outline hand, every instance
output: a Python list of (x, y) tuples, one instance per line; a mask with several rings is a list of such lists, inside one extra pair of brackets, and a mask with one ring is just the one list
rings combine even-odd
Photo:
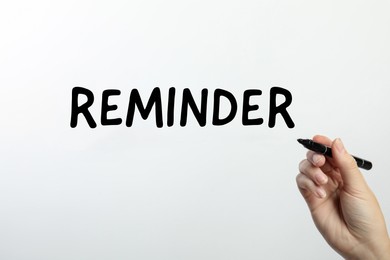
[(350, 259), (390, 259), (390, 242), (384, 218), (375, 196), (366, 183), (353, 158), (345, 149), (340, 139), (332, 141), (328, 138), (323, 136), (314, 136), (313, 141), (332, 147), (332, 159), (311, 151), (307, 152), (307, 158), (300, 163), (299, 167), (300, 173), (296, 176), (297, 185), (309, 208), (314, 222), (317, 228), (331, 247), (344, 257)]

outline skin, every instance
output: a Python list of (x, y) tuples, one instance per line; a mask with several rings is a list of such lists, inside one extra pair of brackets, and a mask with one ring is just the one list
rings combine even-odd
[(306, 159), (299, 164), (299, 173), (296, 178), (297, 185), (310, 210), (314, 222), (317, 228), (331, 247), (346, 259), (390, 259), (390, 241), (382, 212), (375, 196), (368, 186), (355, 161), (345, 148), (341, 140), (337, 138), (333, 141), (326, 137), (317, 135), (312, 139), (332, 148), (332, 159), (311, 151), (307, 152)]

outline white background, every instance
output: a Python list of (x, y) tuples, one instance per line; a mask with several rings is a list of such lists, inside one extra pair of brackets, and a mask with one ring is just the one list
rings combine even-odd
[[(0, 232), (0, 259), (339, 259), (317, 232), (295, 182), (299, 162), (307, 152), (296, 142), (296, 138), (309, 138), (318, 133), (334, 138), (341, 137), (350, 152), (374, 162), (374, 169), (363, 172), (382, 206), (386, 219), (390, 224), (390, 173), (388, 169), (389, 124), (390, 44), (390, 2), (384, 1), (166, 1), (2, 1), (0, 5)], [(108, 116), (125, 118), (130, 90), (137, 87), (145, 101), (154, 87), (159, 87), (166, 99), (169, 87), (176, 87), (178, 108), (182, 89), (189, 87), (198, 101), (202, 87), (209, 89), (209, 108), (206, 127), (200, 127), (190, 113), (187, 127), (180, 127), (177, 112), (174, 127), (156, 128), (153, 115), (145, 122), (137, 114), (133, 127), (99, 125), (101, 93), (104, 89), (121, 89), (122, 95), (110, 98), (110, 103), (120, 106)], [(82, 116), (76, 129), (70, 127), (71, 89), (77, 85), (93, 90), (95, 102), (91, 110), (98, 124), (98, 128), (90, 129)], [(215, 88), (222, 88), (234, 93), (240, 107), (234, 121), (227, 125), (215, 128), (211, 123), (212, 93)], [(269, 88), (279, 86), (290, 90), (294, 99), (288, 110), (297, 126), (290, 130), (279, 115), (274, 129), (268, 128)], [(261, 89), (263, 94), (250, 100), (261, 107), (251, 117), (262, 116), (266, 121), (262, 126), (245, 126), (241, 124), (242, 94), (245, 89)]]

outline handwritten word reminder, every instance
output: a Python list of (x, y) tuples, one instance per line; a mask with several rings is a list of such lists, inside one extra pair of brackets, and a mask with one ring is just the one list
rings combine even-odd
[[(145, 121), (148, 117), (154, 107), (155, 114), (156, 126), (160, 128), (164, 126), (164, 121), (167, 127), (174, 126), (175, 116), (174, 111), (176, 98), (176, 89), (172, 87), (168, 89), (167, 110), (163, 112), (161, 93), (161, 89), (157, 87), (153, 89), (147, 102), (143, 102), (137, 89), (131, 89), (125, 121), (126, 127), (132, 127), (136, 110)], [(237, 113), (238, 104), (236, 99), (233, 94), (226, 90), (220, 89), (215, 89), (213, 95), (212, 125), (217, 126), (226, 125), (234, 119)], [(72, 90), (71, 115), (70, 126), (73, 128), (77, 127), (79, 115), (83, 115), (91, 129), (97, 127), (96, 121), (89, 109), (94, 105), (94, 95), (92, 91), (88, 89), (80, 87), (74, 87)], [(288, 90), (278, 87), (272, 87), (270, 90), (268, 123), (268, 127), (273, 128), (276, 123), (276, 116), (280, 114), (289, 128), (293, 128), (295, 125), (287, 110), (292, 102), (292, 95)], [(201, 127), (206, 126), (208, 94), (208, 89), (202, 89), (200, 101), (196, 102), (190, 90), (186, 87), (182, 92), (181, 106), (180, 119), (180, 126), (186, 126), (187, 122), (189, 108)], [(242, 106), (242, 124), (245, 126), (262, 125), (264, 121), (262, 117), (250, 118), (249, 112), (260, 109), (259, 105), (250, 103), (251, 97), (262, 95), (262, 91), (258, 89), (248, 89), (243, 92)], [(102, 92), (102, 99), (100, 117), (100, 125), (107, 126), (121, 125), (123, 121), (122, 118), (109, 118), (108, 112), (116, 110), (118, 106), (114, 104), (109, 104), (110, 97), (121, 95), (121, 91), (117, 89), (107, 89)], [(222, 98), (229, 102), (229, 113), (225, 116), (221, 118), (220, 111)], [(281, 104), (277, 105), (277, 96), (283, 96), (285, 100)], [(79, 105), (79, 98), (84, 95), (87, 101)]]

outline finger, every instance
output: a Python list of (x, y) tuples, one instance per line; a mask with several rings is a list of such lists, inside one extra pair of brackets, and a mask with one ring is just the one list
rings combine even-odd
[(303, 173), (299, 173), (296, 178), (297, 185), (303, 197), (306, 199), (312, 194), (319, 198), (326, 198), (326, 193), (322, 186), (317, 186), (311, 179), (304, 174)]
[(348, 153), (343, 144), (341, 140), (338, 138), (332, 143), (332, 151), (333, 161), (335, 164), (335, 166), (339, 168), (342, 179), (346, 189), (358, 191), (359, 190), (361, 191), (366, 189), (367, 185), (362, 175), (357, 166), (357, 164), (353, 157)]
[(332, 140), (325, 136), (320, 135), (316, 135), (313, 137), (313, 141), (323, 144), (329, 147), (331, 147), (332, 144)]
[(324, 155), (320, 154), (314, 152), (309, 150), (306, 155), (307, 160), (309, 160), (314, 166), (321, 167), (325, 164), (326, 160)]
[[(334, 172), (335, 168), (334, 163), (332, 158), (323, 156), (325, 157), (326, 162), (321, 166), (320, 166), (322, 170), (325, 174), (329, 174)], [(326, 146), (331, 147), (333, 142), (331, 139), (325, 136), (320, 135), (316, 135), (313, 137), (313, 141), (326, 145)]]
[(303, 160), (299, 165), (299, 171), (310, 179), (318, 185), (322, 185), (327, 183), (328, 181), (328, 177), (322, 171), (319, 167), (314, 166), (311, 162), (307, 160)]

